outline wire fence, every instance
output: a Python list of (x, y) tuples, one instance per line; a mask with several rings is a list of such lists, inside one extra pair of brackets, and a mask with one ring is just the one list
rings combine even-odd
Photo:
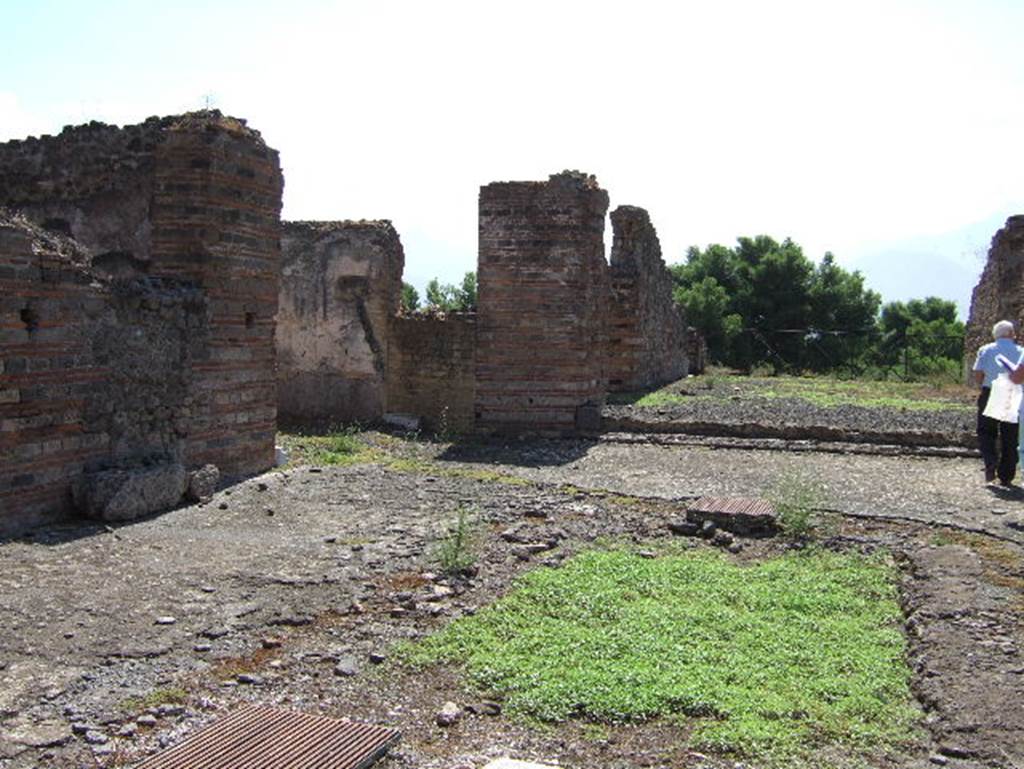
[(746, 335), (753, 341), (752, 358), (765, 360), (777, 370), (788, 372), (833, 372), (855, 377), (889, 378), (911, 381), (923, 379), (948, 380), (952, 383), (962, 382), (964, 374), (965, 339), (963, 335), (918, 334), (912, 333), (885, 335), (876, 329), (834, 330), (803, 328), (767, 330), (758, 328), (745, 328)]

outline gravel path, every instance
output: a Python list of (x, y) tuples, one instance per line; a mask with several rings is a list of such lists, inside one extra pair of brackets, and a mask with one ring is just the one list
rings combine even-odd
[(1024, 543), (1024, 493), (1020, 488), (1006, 489), (984, 485), (980, 460), (968, 458), (912, 457), (742, 449), (554, 440), (523, 445), (470, 444), (433, 453), (440, 460), (517, 475), (545, 483), (574, 485), (588, 489), (602, 489), (623, 494), (678, 500), (707, 495), (759, 496), (766, 493), (780, 479), (798, 477), (819, 483), (823, 488), (822, 506), (846, 513), (871, 516), (902, 517), (916, 521), (958, 525)]

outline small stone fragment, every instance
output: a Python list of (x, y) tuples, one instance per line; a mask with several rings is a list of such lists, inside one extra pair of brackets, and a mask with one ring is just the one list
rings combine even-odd
[(241, 673), (236, 678), (237, 682), (241, 684), (258, 686), (264, 684), (264, 679), (259, 675), (248, 673)]
[(372, 652), (368, 654), (368, 659), (371, 664), (381, 664), (386, 661), (387, 658), (385, 654), (378, 652)]
[(700, 526), (696, 523), (684, 520), (677, 520), (675, 521), (670, 521), (667, 525), (670, 531), (674, 534), (680, 536), (696, 536), (700, 531)]
[(210, 501), (220, 480), (220, 473), (216, 465), (208, 464), (192, 472), (189, 476), (187, 492), (187, 496), (191, 501), (200, 502)]
[(148, 714), (143, 714), (136, 718), (135, 723), (140, 726), (145, 727), (154, 727), (157, 723), (157, 719), (154, 715)]
[(462, 713), (462, 709), (454, 702), (449, 701), (444, 703), (440, 711), (436, 714), (435, 719), (438, 726), (446, 728), (454, 725), (461, 719)]
[(176, 618), (172, 616), (167, 615), (157, 617), (154, 624), (159, 625), (172, 625), (176, 623)]
[(358, 671), (358, 665), (355, 659), (350, 656), (346, 656), (339, 659), (334, 668), (334, 674), (341, 677), (351, 677), (357, 675)]
[(109, 737), (104, 733), (99, 731), (89, 730), (84, 735), (84, 739), (86, 743), (93, 745), (99, 745), (107, 743), (109, 741)]

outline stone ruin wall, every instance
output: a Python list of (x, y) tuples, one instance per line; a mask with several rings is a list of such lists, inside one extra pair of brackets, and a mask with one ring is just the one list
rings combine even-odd
[(400, 303), (404, 255), (399, 236), (390, 221), (345, 221), (337, 222), (285, 222), (282, 230), (282, 273), (276, 335), (278, 362), (278, 408), (281, 424), (325, 427), (338, 422), (369, 421), (379, 418), (385, 411), (392, 322)]
[(688, 370), (687, 329), (682, 313), (672, 299), (672, 279), (664, 263), (657, 233), (645, 209), (632, 206), (620, 206), (611, 213), (613, 236), (610, 269), (611, 294), (609, 336), (608, 387), (611, 392), (635, 391), (658, 386), (685, 376)]
[(657, 235), (644, 209), (621, 206), (612, 216), (615, 233), (611, 266), (604, 261), (603, 236), (607, 196), (590, 176), (569, 171), (544, 182), (497, 183), (481, 188), (478, 314), (396, 315), (401, 290), (402, 248), (390, 222), (297, 222), (284, 225), (283, 272), (277, 334), (279, 365), (279, 411), (282, 422), (325, 426), (344, 421), (371, 421), (389, 412), (419, 416), (427, 429), (559, 433), (599, 429), (599, 411), (607, 389), (634, 390), (663, 384), (687, 374), (688, 333), (683, 318), (672, 301), (672, 281), (663, 261)]
[(986, 264), (978, 283), (973, 291), (965, 341), (965, 370), (969, 372), (978, 348), (982, 345), (992, 341), (991, 329), (998, 320), (1006, 319), (1016, 323), (1019, 332), (1024, 326), (1024, 215), (1009, 217), (1004, 227), (997, 231), (992, 240)]
[(277, 154), (241, 122), (212, 112), (149, 121), (122, 129), (97, 124), (66, 130), (58, 136), (0, 144), (0, 203), (26, 217), (4, 215), (0, 247), (0, 294), (3, 310), (0, 343), (0, 531), (13, 531), (66, 513), (72, 508), (71, 489), (83, 472), (159, 460), (193, 467), (213, 462), (229, 478), (261, 471), (273, 464), (276, 405), (273, 333), (279, 282), (279, 218), (282, 184)]
[(572, 433), (579, 428), (594, 429), (608, 384), (606, 371), (608, 272), (604, 257), (603, 230), (609, 195), (590, 177), (572, 171), (552, 176), (548, 182), (507, 182), (490, 184), (480, 189), (475, 424), (482, 430), (504, 432)]
[(428, 429), (441, 432), (453, 431), (466, 432), (473, 430), (476, 386), (476, 315), (472, 313), (457, 313), (444, 316), (417, 314), (395, 317), (392, 327), (387, 397), (389, 411), (417, 415)]

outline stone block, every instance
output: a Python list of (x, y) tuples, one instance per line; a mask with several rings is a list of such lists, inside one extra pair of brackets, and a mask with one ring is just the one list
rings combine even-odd
[(85, 474), (74, 487), (75, 503), (81, 513), (91, 518), (107, 521), (127, 521), (172, 508), (180, 502), (187, 486), (188, 477), (184, 467), (178, 462), (170, 462), (124, 469), (111, 469)]
[(206, 501), (213, 497), (220, 479), (220, 472), (216, 465), (207, 464), (189, 474), (187, 492), (188, 499), (192, 501)]

